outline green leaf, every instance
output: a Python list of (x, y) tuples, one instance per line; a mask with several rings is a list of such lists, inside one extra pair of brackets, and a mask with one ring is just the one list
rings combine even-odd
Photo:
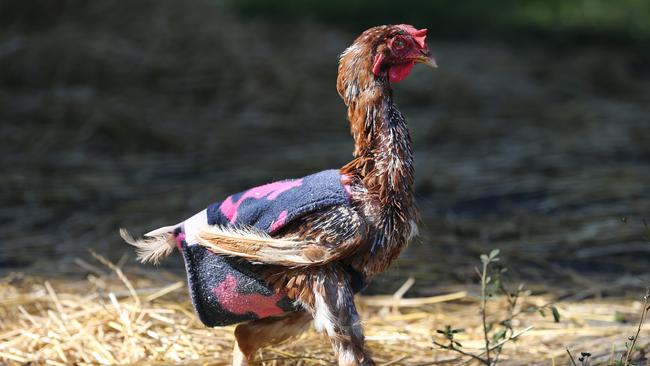
[(550, 310), (551, 309), (554, 321), (554, 322), (558, 323), (560, 320), (560, 315), (558, 309), (554, 306), (550, 306)]
[(539, 314), (543, 317), (547, 316), (546, 315), (543, 309), (539, 308), (541, 309), (538, 309)]
[(502, 339), (505, 339), (506, 334), (507, 330), (506, 328), (503, 328), (501, 329), (493, 335), (493, 340), (496, 342)]
[(489, 259), (490, 260), (487, 255), (483, 254), (481, 254), (480, 258), (482, 263), (485, 264), (489, 263)]
[(500, 251), (499, 249), (494, 249), (490, 252), (489, 257), (490, 260), (494, 259), (499, 255)]

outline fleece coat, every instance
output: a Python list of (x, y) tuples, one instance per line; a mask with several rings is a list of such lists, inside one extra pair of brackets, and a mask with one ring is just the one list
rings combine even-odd
[[(336, 170), (326, 170), (303, 178), (286, 180), (260, 186), (229, 196), (225, 200), (211, 204), (204, 210), (174, 227), (173, 232), (184, 261), (190, 295), (196, 313), (201, 321), (208, 326), (221, 326), (279, 315), (299, 309), (283, 292), (276, 292), (261, 279), (254, 269), (255, 265), (236, 258), (220, 256), (213, 253), (197, 243), (196, 236), (202, 229), (209, 225), (241, 227), (253, 227), (272, 235), (296, 219), (304, 215), (336, 205), (350, 205), (349, 187), (342, 185), (340, 172)], [(349, 268), (354, 290), (359, 291), (365, 284), (360, 274)]]

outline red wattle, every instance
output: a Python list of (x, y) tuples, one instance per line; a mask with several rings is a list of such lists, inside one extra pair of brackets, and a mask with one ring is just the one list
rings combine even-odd
[(389, 81), (393, 83), (396, 83), (404, 79), (409, 74), (415, 64), (412, 62), (410, 63), (397, 64), (390, 67), (388, 71)]

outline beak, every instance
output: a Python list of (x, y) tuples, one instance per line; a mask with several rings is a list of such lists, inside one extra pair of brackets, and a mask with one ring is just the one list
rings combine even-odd
[(425, 52), (427, 53), (423, 52), (420, 56), (419, 54), (414, 60), (416, 63), (420, 63), (433, 68), (437, 68), (438, 66), (436, 61), (431, 55), (429, 51)]

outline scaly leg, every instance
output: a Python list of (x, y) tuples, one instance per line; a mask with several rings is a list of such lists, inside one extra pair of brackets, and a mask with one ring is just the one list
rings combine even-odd
[(248, 366), (248, 364), (254, 357), (255, 352), (262, 347), (279, 343), (296, 336), (306, 329), (312, 318), (310, 314), (304, 311), (299, 311), (282, 316), (255, 320), (238, 325), (235, 330), (235, 335), (236, 341), (233, 353), (233, 366)]
[(307, 298), (302, 300), (306, 308), (311, 312), (314, 319), (316, 329), (325, 332), (330, 339), (332, 346), (337, 357), (339, 366), (370, 366), (375, 365), (365, 345), (363, 331), (353, 298), (354, 294), (351, 288), (346, 274), (335, 265), (322, 267), (310, 275), (312, 292)]

